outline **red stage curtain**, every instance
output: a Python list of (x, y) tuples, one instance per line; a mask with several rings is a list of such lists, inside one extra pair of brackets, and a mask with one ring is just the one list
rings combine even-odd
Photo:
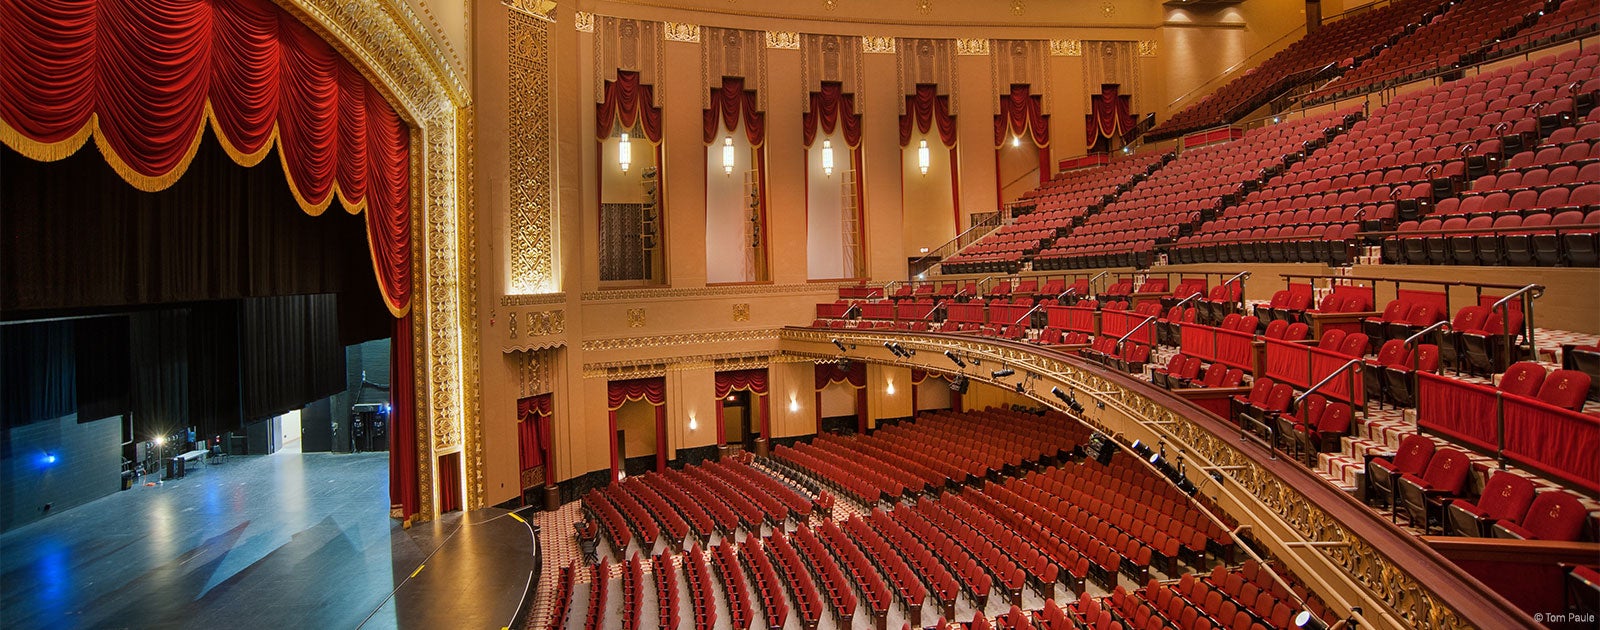
[(1120, 85), (1116, 84), (1103, 84), (1101, 94), (1091, 96), (1090, 113), (1086, 115), (1086, 144), (1093, 146), (1103, 138), (1113, 138), (1130, 139), (1135, 129), (1136, 122), (1131, 110), (1131, 96), (1119, 94)]
[(626, 131), (640, 126), (647, 139), (653, 143), (660, 143), (662, 138), (662, 110), (649, 104), (653, 102), (653, 86), (641, 84), (639, 72), (618, 70), (616, 81), (605, 81), (605, 96), (603, 102), (597, 105), (597, 138), (604, 139), (610, 137), (614, 126), (618, 124)]
[(864, 388), (866, 384), (866, 374), (865, 365), (861, 363), (851, 363), (848, 370), (840, 369), (839, 364), (827, 363), (820, 363), (815, 366), (815, 382), (817, 391), (821, 391), (834, 382), (848, 382), (853, 388)]
[(1049, 116), (1042, 113), (1041, 96), (1031, 95), (1029, 86), (1025, 84), (1013, 84), (1009, 94), (1000, 96), (1000, 114), (995, 116), (995, 143), (997, 148), (1004, 145), (1007, 135), (1029, 136), (1035, 145), (1041, 149), (1049, 146)]
[(703, 110), (703, 128), (704, 140), (708, 145), (715, 141), (722, 125), (730, 130), (737, 129), (742, 115), (747, 138), (753, 147), (761, 147), (764, 141), (764, 113), (757, 111), (757, 95), (755, 90), (744, 90), (744, 79), (735, 77), (724, 77), (721, 88), (712, 88), (710, 93), (711, 105), (710, 109)]
[(817, 136), (819, 125), (824, 135), (831, 134), (842, 125), (846, 146), (853, 150), (860, 146), (862, 116), (854, 112), (854, 95), (842, 93), (842, 85), (838, 82), (823, 82), (820, 92), (810, 93), (810, 111), (803, 114), (803, 146), (810, 147)]
[(75, 153), (91, 136), (116, 173), (141, 190), (163, 190), (181, 177), (195, 154), (208, 120), (223, 147), (238, 163), (252, 167), (277, 146), (290, 188), (306, 213), (319, 214), (337, 197), (350, 213), (366, 211), (369, 243), (382, 295), (396, 318), (408, 312), (411, 289), (410, 238), (409, 131), (391, 106), (336, 50), (269, 0), (54, 0), (0, 3), (0, 140), (32, 160), (54, 161)]
[[(524, 471), (544, 465), (549, 461), (547, 456), (550, 443), (550, 423), (553, 413), (553, 396), (547, 393), (518, 400), (518, 421), (520, 470)], [(547, 473), (546, 477), (548, 481), (552, 477)]]
[(912, 135), (913, 122), (919, 133), (927, 133), (937, 123), (939, 138), (948, 147), (954, 147), (956, 143), (956, 129), (954, 117), (950, 113), (949, 96), (937, 94), (936, 86), (931, 84), (919, 84), (914, 95), (906, 96), (905, 114), (900, 115), (900, 143), (902, 147), (909, 146)]
[(744, 370), (719, 372), (715, 373), (715, 394), (717, 398), (724, 398), (734, 391), (749, 391), (756, 395), (766, 395), (768, 386), (768, 375), (766, 369), (750, 369)]
[(413, 360), (412, 329), (413, 318), (410, 313), (394, 321), (391, 343), (390, 381), (390, 481), (391, 513), (402, 519), (409, 518), (418, 512), (420, 505), (414, 387), (412, 370)]

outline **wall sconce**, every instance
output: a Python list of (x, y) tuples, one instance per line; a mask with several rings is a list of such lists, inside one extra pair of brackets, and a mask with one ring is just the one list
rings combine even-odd
[(885, 389), (885, 394), (891, 396), (895, 394), (895, 388), (892, 380), (887, 382)]
[(789, 402), (788, 408), (791, 413), (796, 413), (800, 411), (800, 406), (798, 402), (797, 398), (792, 395)]
[(687, 427), (691, 431), (697, 430), (698, 424), (696, 416), (694, 412), (690, 412), (689, 419)]
[(931, 156), (927, 141), (924, 139), (920, 141), (917, 152), (918, 164), (921, 175), (925, 175), (929, 172)]
[(735, 161), (735, 151), (731, 136), (727, 136), (724, 140), (722, 152), (722, 162), (725, 175), (730, 175), (733, 173)]
[(631, 165), (631, 145), (629, 133), (623, 132), (620, 136), (618, 147), (618, 164), (622, 173), (627, 173)]
[(834, 168), (834, 153), (830, 140), (824, 140), (822, 147), (821, 157), (822, 161), (822, 167), (826, 176), (830, 176)]
[(1013, 135), (1012, 146), (1015, 147), (1020, 147), (1021, 143), (1020, 136)]

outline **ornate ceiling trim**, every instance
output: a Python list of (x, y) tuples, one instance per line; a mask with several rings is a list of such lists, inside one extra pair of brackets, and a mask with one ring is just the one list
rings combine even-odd
[(693, 345), (713, 343), (741, 342), (774, 340), (779, 338), (780, 329), (754, 329), (738, 331), (721, 331), (698, 333), (684, 333), (668, 335), (641, 337), (626, 337), (582, 340), (580, 348), (585, 352), (594, 352), (611, 350), (666, 347), (680, 345)]

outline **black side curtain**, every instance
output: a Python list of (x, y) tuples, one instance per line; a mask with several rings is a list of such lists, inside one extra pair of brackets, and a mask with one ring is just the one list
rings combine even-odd
[(240, 338), (244, 340), (244, 354), (240, 363), (245, 416), (252, 419), (280, 414), (345, 389), (345, 353), (338, 341), (337, 306), (332, 295), (308, 296), (290, 296), (245, 300), (242, 305)]
[(0, 327), (0, 385), (5, 391), (0, 397), (0, 427), (7, 428), (74, 414), (78, 410), (73, 325), (69, 320)]

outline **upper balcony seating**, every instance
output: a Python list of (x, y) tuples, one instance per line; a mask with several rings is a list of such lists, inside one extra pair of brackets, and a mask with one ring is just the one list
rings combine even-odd
[(1460, 494), (1470, 471), (1470, 462), (1465, 453), (1453, 448), (1441, 448), (1433, 455), (1422, 475), (1402, 474), (1397, 485), (1404, 511), (1413, 526), (1421, 526), (1425, 532), (1431, 532), (1432, 524), (1442, 521), (1443, 505)]
[(1148, 135), (1151, 139), (1161, 139), (1235, 122), (1283, 91), (1318, 76), (1313, 71), (1332, 65), (1339, 70), (1348, 69), (1382, 50), (1439, 5), (1436, 0), (1401, 0), (1381, 7), (1331, 21), (1316, 31), (1305, 35), (1205, 97), (1188, 106), (1154, 128)]
[(1522, 519), (1514, 522), (1508, 519), (1496, 522), (1488, 527), (1494, 537), (1529, 540), (1574, 541), (1579, 539), (1588, 520), (1588, 511), (1572, 494), (1559, 490), (1541, 492), (1534, 498)]
[(1499, 471), (1490, 476), (1479, 498), (1474, 502), (1462, 497), (1450, 501), (1446, 508), (1447, 519), (1446, 526), (1451, 533), (1462, 536), (1487, 537), (1491, 536), (1490, 527), (1499, 521), (1519, 522), (1527, 512), (1535, 496), (1535, 487), (1529, 479), (1511, 472)]
[(1418, 475), (1424, 472), (1436, 449), (1434, 442), (1425, 436), (1418, 434), (1408, 436), (1401, 441), (1397, 453), (1386, 457), (1380, 456), (1368, 460), (1366, 474), (1368, 500), (1387, 507), (1394, 494), (1395, 485), (1400, 477), (1407, 474)]

